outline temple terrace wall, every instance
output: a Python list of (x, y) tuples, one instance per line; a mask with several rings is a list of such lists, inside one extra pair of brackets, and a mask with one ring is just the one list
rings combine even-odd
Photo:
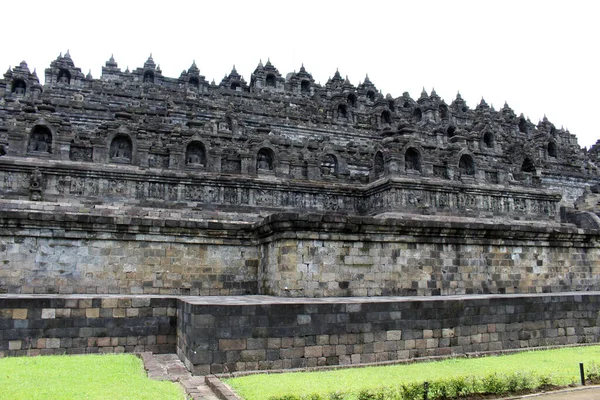
[(262, 370), (357, 364), (401, 360), (426, 356), (459, 355), (467, 353), (596, 342), (600, 339), (598, 312), (600, 292), (551, 294), (443, 296), (299, 299), (264, 296), (211, 296), (207, 297), (139, 295), (0, 295), (0, 356), (151, 351), (157, 353), (176, 352), (195, 375), (252, 370)]
[(547, 222), (505, 221), (429, 216), (394, 215), (389, 218), (355, 217), (336, 215), (281, 213), (251, 222), (185, 218), (160, 214), (132, 216), (127, 209), (97, 210), (37, 202), (37, 209), (5, 209), (0, 220), (0, 290), (5, 293), (217, 295), (261, 294), (298, 297), (483, 294), (488, 293), (532, 293), (600, 290), (600, 249), (596, 246), (597, 231), (578, 229), (571, 225)]

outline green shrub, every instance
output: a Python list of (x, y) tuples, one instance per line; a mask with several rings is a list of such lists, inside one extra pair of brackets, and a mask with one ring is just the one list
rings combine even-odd
[(343, 400), (344, 398), (344, 394), (341, 392), (332, 392), (328, 394), (328, 400)]
[(422, 400), (424, 396), (424, 385), (416, 383), (412, 383), (406, 384), (401, 385), (400, 390), (401, 400)]
[[(494, 373), (478, 378), (461, 376), (430, 382), (428, 386), (427, 397), (431, 400), (450, 400), (470, 396), (476, 394), (483, 394), (504, 395), (508, 393), (515, 393), (523, 390), (541, 388), (551, 385), (551, 376), (536, 376), (528, 372), (515, 372), (506, 375)], [(425, 390), (424, 383), (405, 383), (394, 387), (381, 387), (373, 389), (364, 389), (358, 392), (356, 400), (420, 400), (424, 398)], [(332, 392), (325, 395), (315, 393), (301, 397), (294, 395), (287, 395), (279, 397), (273, 397), (269, 400), (344, 400), (346, 394), (339, 392)], [(600, 379), (600, 366), (594, 364), (588, 367), (588, 379)]]
[(269, 400), (303, 400), (298, 396), (290, 394), (285, 394), (287, 395), (279, 396), (274, 396), (269, 398)]
[(494, 373), (481, 378), (481, 384), (482, 392), (486, 394), (494, 394), (498, 395), (503, 394), (510, 390), (508, 388), (508, 383), (506, 377)]

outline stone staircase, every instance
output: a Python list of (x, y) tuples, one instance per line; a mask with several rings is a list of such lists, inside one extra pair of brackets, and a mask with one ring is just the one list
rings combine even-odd
[(187, 369), (176, 354), (154, 354), (146, 352), (140, 354), (149, 378), (156, 380), (166, 380), (174, 382), (179, 382), (183, 387), (186, 393), (187, 399), (198, 400), (220, 400), (217, 396), (209, 387), (205, 382), (204, 376), (193, 376)]

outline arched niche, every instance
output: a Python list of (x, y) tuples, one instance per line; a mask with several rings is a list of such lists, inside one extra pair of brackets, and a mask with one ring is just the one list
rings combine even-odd
[(441, 119), (448, 119), (449, 115), (448, 111), (448, 107), (444, 104), (442, 104), (439, 106), (439, 110)]
[(188, 85), (198, 88), (200, 83), (198, 77), (192, 76), (192, 78), (191, 76), (188, 82), (190, 84)]
[(339, 118), (347, 119), (347, 108), (346, 104), (339, 104), (337, 108), (338, 119)]
[(12, 81), (12, 93), (16, 94), (17, 95), (24, 95), (26, 92), (26, 84), (24, 80), (23, 79), (17, 78)]
[(306, 94), (310, 93), (310, 81), (308, 80), (302, 80), (301, 83), (301, 93)]
[(57, 81), (60, 83), (66, 84), (70, 84), (71, 79), (71, 75), (69, 71), (66, 69), (60, 69), (58, 74)]
[(129, 136), (125, 134), (117, 134), (113, 139), (110, 145), (109, 152), (109, 157), (110, 161), (116, 163), (131, 164), (132, 160), (133, 153), (133, 149), (132, 142)]
[(266, 86), (269, 87), (275, 87), (276, 85), (276, 78), (274, 74), (268, 74), (266, 77)]
[(473, 176), (475, 173), (475, 168), (474, 161), (472, 156), (468, 154), (464, 154), (460, 157), (458, 166), (460, 175), (463, 176)]
[(489, 149), (495, 148), (494, 147), (494, 135), (490, 132), (486, 132), (483, 137), (483, 142), (485, 147)]
[(374, 157), (373, 164), (373, 169), (374, 175), (376, 179), (381, 177), (384, 175), (385, 169), (384, 157), (382, 151), (377, 151)]
[(370, 101), (374, 101), (375, 99), (375, 92), (370, 90), (367, 93), (367, 97)]
[(338, 161), (336, 156), (332, 154), (327, 154), (322, 157), (321, 163), (321, 176), (337, 176), (338, 172)]
[(405, 153), (405, 169), (408, 173), (408, 171), (416, 171), (421, 172), (422, 168), (421, 163), (421, 155), (419, 151), (413, 147), (409, 147)]
[(413, 110), (413, 118), (415, 122), (417, 122), (421, 121), (422, 117), (422, 113), (420, 107), (419, 109), (418, 107)]
[(274, 153), (271, 149), (267, 148), (262, 148), (258, 151), (257, 156), (256, 167), (258, 172), (266, 172), (274, 170), (274, 164), (275, 158)]
[(187, 145), (186, 149), (185, 162), (186, 166), (195, 167), (202, 167), (206, 166), (206, 152), (205, 147), (203, 143), (199, 141), (192, 141)]
[(355, 94), (354, 93), (350, 93), (347, 98), (348, 104), (353, 107), (355, 107), (356, 106), (357, 98)]
[(381, 120), (382, 124), (390, 124), (392, 120), (392, 119), (390, 111), (386, 110), (383, 110), (381, 114)]
[(456, 131), (456, 127), (455, 127), (451, 125), (446, 129), (447, 136), (450, 138), (454, 136)]
[(534, 163), (531, 158), (527, 157), (523, 160), (523, 162), (521, 166), (521, 172), (530, 173), (534, 175), (536, 174), (536, 168)]
[(230, 89), (236, 91), (241, 87), (240, 83), (238, 82), (232, 82), (230, 86)]
[(32, 128), (29, 138), (28, 149), (29, 152), (48, 153), (52, 153), (52, 134), (49, 128), (45, 126), (41, 125), (37, 125)]
[(154, 83), (154, 72), (150, 70), (146, 71), (145, 70), (143, 77), (143, 82), (146, 83)]
[(388, 106), (391, 112), (394, 112), (395, 110), (395, 101), (393, 100), (389, 100), (388, 102)]
[(551, 141), (551, 142), (548, 143), (547, 148), (547, 152), (549, 157), (557, 157), (557, 148), (555, 143)]
[(523, 133), (527, 133), (527, 122), (524, 118), (520, 118), (518, 124), (519, 132)]

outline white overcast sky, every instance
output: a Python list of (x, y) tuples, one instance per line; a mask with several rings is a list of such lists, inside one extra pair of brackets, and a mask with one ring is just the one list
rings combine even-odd
[(579, 145), (588, 147), (600, 139), (598, 94), (600, 90), (600, 2), (595, 0), (545, 1), (526, 0), (366, 1), (266, 1), (262, 0), (196, 1), (97, 1), (63, 2), (30, 0), (25, 2), (11, 1), (3, 5), (3, 37), (0, 54), (0, 68), (8, 69), (23, 60), (43, 78), (43, 71), (60, 53), (69, 50), (76, 66), (98, 78), (102, 67), (113, 53), (121, 69), (141, 67), (151, 52), (166, 77), (176, 77), (195, 60), (202, 74), (218, 83), (234, 64), (247, 81), (260, 60), (270, 60), (283, 76), (304, 66), (323, 85), (337, 69), (356, 86), (368, 74), (371, 81), (384, 93), (397, 97), (406, 91), (416, 100), (424, 87), (429, 94), (432, 88), (449, 104), (459, 91), (472, 109), (483, 98), (498, 110), (506, 101), (517, 114), (522, 113), (536, 124), (545, 115), (558, 127), (563, 126), (578, 136)]

